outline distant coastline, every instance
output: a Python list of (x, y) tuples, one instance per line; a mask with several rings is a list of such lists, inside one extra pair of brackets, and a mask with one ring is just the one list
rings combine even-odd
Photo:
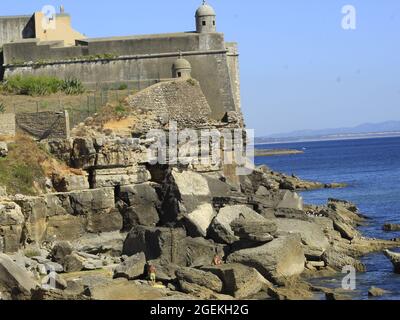
[(332, 141), (351, 140), (369, 139), (378, 138), (383, 138), (400, 137), (400, 131), (398, 132), (376, 132), (372, 133), (352, 134), (344, 134), (321, 136), (299, 137), (278, 138), (258, 137), (255, 138), (255, 145), (277, 144), (304, 142)]

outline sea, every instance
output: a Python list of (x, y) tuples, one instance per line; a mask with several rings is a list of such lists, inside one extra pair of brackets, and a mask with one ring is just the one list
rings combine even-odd
[[(304, 151), (304, 154), (274, 156), (270, 157), (256, 157), (256, 165), (264, 164), (274, 170), (288, 174), (294, 174), (302, 179), (330, 183), (335, 182), (346, 183), (348, 187), (341, 189), (329, 189), (301, 192), (305, 203), (316, 204), (325, 204), (329, 198), (348, 200), (355, 203), (363, 214), (369, 218), (368, 225), (359, 228), (363, 235), (374, 238), (392, 239), (400, 236), (400, 232), (384, 232), (382, 228), (385, 223), (400, 223), (400, 136), (391, 138), (384, 138), (332, 141), (302, 142), (266, 145), (256, 145), (261, 149), (295, 149)], [(356, 289), (349, 291), (349, 297), (355, 300), (371, 299), (368, 295), (368, 289), (373, 286), (389, 291), (384, 296), (373, 299), (394, 300), (400, 300), (400, 275), (394, 274), (392, 264), (382, 253), (380, 252), (364, 256), (361, 260), (366, 266), (368, 272), (356, 274)], [(341, 288), (343, 278), (347, 274), (338, 274), (337, 276), (318, 280), (319, 284), (334, 288)], [(393, 250), (400, 252), (399, 248)]]

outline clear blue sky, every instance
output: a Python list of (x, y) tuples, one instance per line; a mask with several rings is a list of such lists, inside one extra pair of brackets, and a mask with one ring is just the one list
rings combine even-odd
[[(217, 12), (218, 30), (225, 33), (226, 41), (239, 41), (240, 53), (243, 109), (249, 129), (253, 127), (258, 135), (304, 129), (351, 126), (367, 122), (376, 122), (400, 119), (400, 0), (252, 0), (248, 1), (230, 0), (209, 0)], [(90, 37), (187, 31), (194, 29), (194, 13), (201, 0), (156, 0), (140, 1), (124, 0), (102, 1), (89, 0), (77, 1), (67, 0), (61, 1), (43, 0), (19, 1), (2, 1), (0, 15), (27, 14), (40, 9), (44, 4), (64, 5), (67, 12), (72, 14), (74, 28)], [(357, 13), (357, 30), (346, 31), (341, 28), (342, 7), (347, 4), (355, 6)]]

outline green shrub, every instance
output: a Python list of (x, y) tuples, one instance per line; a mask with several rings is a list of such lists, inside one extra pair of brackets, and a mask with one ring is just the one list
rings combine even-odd
[(80, 94), (84, 92), (84, 88), (80, 80), (76, 79), (72, 79), (62, 80), (55, 77), (47, 76), (25, 76), (18, 75), (7, 78), (1, 85), (1, 90), (13, 94), (17, 94), (34, 96), (38, 96), (49, 95), (61, 91), (67, 94)]
[(128, 87), (128, 85), (124, 83), (125, 84), (121, 84), (118, 88), (118, 90), (126, 90)]
[(82, 83), (79, 79), (67, 79), (61, 82), (61, 91), (62, 91), (68, 95), (75, 95), (82, 94), (85, 90), (85, 89)]
[(116, 113), (117, 113), (121, 114), (126, 112), (126, 110), (124, 106), (120, 103), (121, 104), (118, 104), (115, 108)]
[(6, 112), (6, 108), (4, 104), (2, 103), (0, 103), (0, 114), (4, 114)]

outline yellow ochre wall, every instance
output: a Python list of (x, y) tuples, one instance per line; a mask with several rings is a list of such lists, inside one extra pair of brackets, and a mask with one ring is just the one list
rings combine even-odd
[(75, 41), (87, 38), (82, 34), (73, 29), (71, 25), (71, 17), (67, 14), (57, 14), (55, 21), (55, 28), (49, 28), (45, 29), (42, 22), (45, 17), (42, 12), (35, 12), (34, 16), (35, 22), (35, 31), (36, 37), (41, 41), (64, 41), (64, 46), (71, 46), (75, 45)]

